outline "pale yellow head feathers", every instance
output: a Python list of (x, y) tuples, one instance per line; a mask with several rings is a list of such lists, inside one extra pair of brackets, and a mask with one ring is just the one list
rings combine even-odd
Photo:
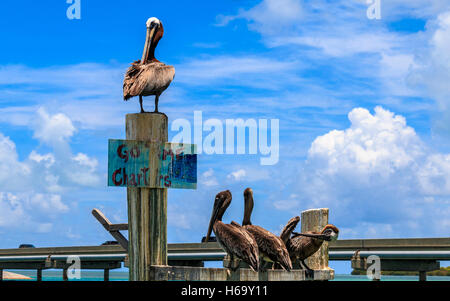
[(154, 17), (152, 17), (148, 19), (146, 23), (147, 28), (150, 28), (153, 23), (157, 23), (159, 26), (161, 23), (162, 22), (158, 19)]

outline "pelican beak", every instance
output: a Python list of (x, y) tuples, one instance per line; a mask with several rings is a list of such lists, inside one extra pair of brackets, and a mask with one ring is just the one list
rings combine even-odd
[(142, 63), (144, 64), (148, 62), (147, 61), (151, 47), (153, 43), (155, 34), (159, 25), (156, 23), (151, 23), (150, 27), (147, 27), (147, 29), (146, 40), (142, 57), (141, 62)]
[(205, 242), (208, 242), (212, 231), (213, 230), (213, 226), (218, 217), (220, 208), (223, 203), (223, 200), (220, 199), (220, 197), (216, 197), (216, 198), (211, 216), (207, 234), (206, 237)]
[(293, 232), (293, 237), (301, 236), (314, 238), (316, 239), (320, 239), (328, 241), (332, 240), (330, 239), (332, 238), (328, 235), (322, 234), (311, 234), (301, 233)]

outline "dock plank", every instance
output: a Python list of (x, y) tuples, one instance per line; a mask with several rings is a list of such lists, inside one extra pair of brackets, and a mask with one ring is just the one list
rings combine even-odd
[(241, 268), (234, 272), (227, 269), (217, 268), (188, 267), (172, 266), (150, 266), (150, 279), (157, 281), (178, 281), (182, 280), (193, 281), (224, 281), (228, 280), (239, 281), (312, 281), (324, 281), (334, 279), (334, 270), (330, 269), (316, 270), (314, 272), (314, 278), (307, 278), (305, 270), (292, 270), (288, 272), (281, 270), (268, 270), (263, 274), (265, 274), (262, 278), (260, 274), (249, 269)]

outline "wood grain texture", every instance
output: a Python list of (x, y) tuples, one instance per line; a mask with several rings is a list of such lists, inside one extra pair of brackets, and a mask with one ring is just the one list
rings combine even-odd
[[(128, 214), (129, 248), (129, 265), (130, 281), (151, 281), (153, 277), (150, 272), (150, 266), (154, 265), (167, 266), (167, 189), (159, 188), (141, 188), (127, 187)], [(167, 142), (168, 138), (168, 120), (166, 114), (156, 114), (147, 113), (143, 114), (128, 114), (126, 117), (126, 136), (127, 140), (136, 140), (154, 142), (150, 148), (150, 152), (159, 152), (159, 143)], [(155, 156), (149, 156), (156, 159), (150, 161), (150, 168), (158, 168), (158, 163)]]
[(291, 272), (287, 272), (282, 270), (268, 270), (262, 275), (249, 269), (239, 269), (235, 271), (232, 271), (228, 269), (214, 268), (167, 266), (150, 266), (150, 273), (153, 278), (158, 281), (178, 281), (182, 280), (189, 281), (311, 281), (316, 280), (321, 281), (334, 279), (334, 271), (329, 269), (314, 271), (314, 278), (307, 278), (305, 270), (291, 270)]
[[(329, 210), (328, 208), (324, 208), (320, 209), (312, 209), (301, 212), (301, 232), (304, 233), (308, 231), (312, 231), (321, 232), (324, 226), (328, 224)], [(328, 242), (324, 241), (322, 245), (318, 251), (307, 259), (306, 258), (306, 263), (310, 268), (314, 270), (319, 269), (328, 269)]]

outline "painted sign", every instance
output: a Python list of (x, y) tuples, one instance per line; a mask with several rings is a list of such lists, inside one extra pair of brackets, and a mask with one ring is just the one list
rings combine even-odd
[(197, 162), (196, 145), (192, 144), (168, 143), (156, 143), (144, 141), (126, 140), (109, 140), (108, 155), (108, 186), (121, 187), (173, 188), (192, 189), (196, 189), (197, 177)]

